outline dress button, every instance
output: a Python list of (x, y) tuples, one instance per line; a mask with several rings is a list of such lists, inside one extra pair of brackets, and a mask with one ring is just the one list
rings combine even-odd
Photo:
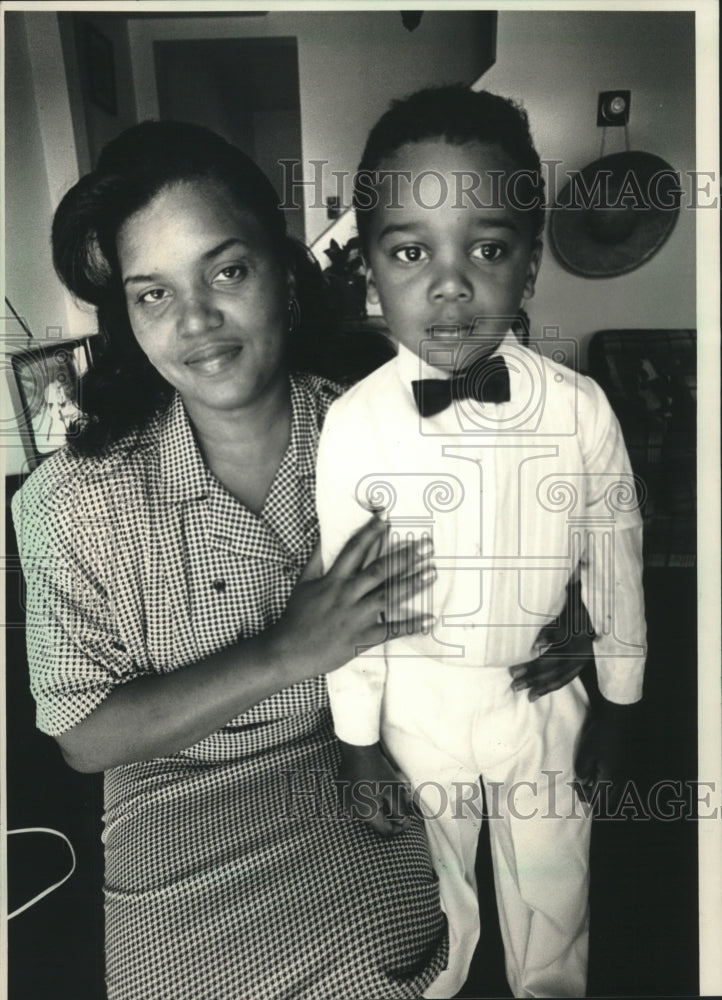
[(291, 579), (295, 577), (296, 573), (296, 567), (292, 564), (285, 564), (283, 567), (283, 572), (287, 579)]
[(213, 589), (218, 593), (224, 593), (226, 589), (226, 584), (225, 580), (221, 579), (215, 579), (212, 584)]

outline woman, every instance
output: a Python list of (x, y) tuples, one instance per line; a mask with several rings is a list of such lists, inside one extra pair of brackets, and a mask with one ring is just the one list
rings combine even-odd
[[(110, 1000), (420, 996), (446, 963), (445, 923), (420, 823), (389, 842), (338, 815), (333, 781), (337, 760), (322, 674), (348, 660), (355, 646), (379, 643), (387, 633), (378, 611), (420, 589), (429, 554), (407, 548), (394, 576), (373, 556), (384, 528), (370, 520), (324, 576), (315, 578), (314, 464), (318, 430), (337, 389), (319, 376), (293, 374), (310, 342), (296, 318), (313, 316), (312, 269), (287, 237), (274, 189), (247, 157), (204, 128), (176, 123), (143, 123), (107, 145), (96, 168), (67, 194), (54, 218), (53, 243), (57, 273), (75, 295), (94, 305), (108, 346), (81, 399), (88, 422), (71, 446), (47, 459), (15, 498), (14, 512), (28, 584), (28, 649), (39, 727), (56, 738), (68, 763), (82, 771), (105, 771), (106, 977)], [(397, 610), (395, 618), (409, 630), (425, 626)]]

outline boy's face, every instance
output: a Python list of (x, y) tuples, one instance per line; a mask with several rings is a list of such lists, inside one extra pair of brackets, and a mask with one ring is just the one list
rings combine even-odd
[[(472, 346), (474, 355), (493, 352), (517, 314), (522, 299), (531, 297), (541, 257), (541, 244), (534, 233), (529, 212), (509, 204), (507, 180), (515, 168), (504, 152), (494, 144), (471, 143), (453, 146), (442, 139), (409, 144), (396, 151), (379, 169), (406, 172), (393, 181), (398, 186), (394, 197), (387, 181), (380, 184), (378, 206), (373, 209), (368, 238), (367, 277), (370, 301), (379, 302), (393, 335), (408, 349), (418, 354), (433, 335), (460, 344), (449, 367), (462, 367)], [(522, 206), (526, 197), (521, 177), (517, 195)]]

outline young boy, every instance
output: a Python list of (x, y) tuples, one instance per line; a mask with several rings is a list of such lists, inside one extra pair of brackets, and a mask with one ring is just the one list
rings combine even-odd
[[(641, 526), (632, 476), (619, 427), (601, 390), (590, 380), (518, 343), (511, 329), (523, 299), (532, 296), (542, 253), (543, 182), (524, 111), (498, 96), (455, 86), (420, 92), (392, 106), (370, 133), (356, 182), (355, 201), (370, 298), (379, 303), (399, 350), (398, 357), (357, 385), (331, 407), (320, 442), (317, 491), (324, 561), (329, 564), (351, 532), (380, 506), (389, 523), (390, 543), (428, 534), (434, 550), (434, 583), (422, 600), (436, 623), (425, 635), (391, 636), (382, 653), (371, 649), (328, 677), (335, 727), (343, 749), (342, 779), (374, 784), (378, 810), (369, 821), (382, 834), (402, 829), (381, 786), (398, 777), (391, 760), (410, 782), (424, 816), (450, 932), (450, 965), (425, 996), (450, 998), (463, 984), (479, 933), (474, 864), (481, 815), (479, 774), (486, 787), (495, 882), (509, 983), (516, 996), (584, 996), (587, 964), (589, 814), (574, 797), (575, 753), (580, 778), (591, 783), (615, 774), (622, 745), (641, 695), (645, 637), (641, 574)], [(533, 702), (510, 686), (509, 667), (533, 659), (538, 629), (560, 613), (570, 577), (577, 571), (596, 636), (594, 645), (601, 699), (600, 712), (581, 738), (589, 704), (579, 679)]]

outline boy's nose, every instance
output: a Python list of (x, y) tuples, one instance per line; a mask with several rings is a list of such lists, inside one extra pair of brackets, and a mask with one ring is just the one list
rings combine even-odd
[(473, 286), (459, 266), (449, 266), (440, 269), (437, 273), (430, 288), (430, 297), (433, 302), (448, 301), (469, 301), (473, 294)]
[(219, 327), (223, 321), (222, 313), (208, 296), (201, 294), (196, 294), (188, 298), (183, 305), (179, 321), (179, 333), (184, 336), (194, 336)]

